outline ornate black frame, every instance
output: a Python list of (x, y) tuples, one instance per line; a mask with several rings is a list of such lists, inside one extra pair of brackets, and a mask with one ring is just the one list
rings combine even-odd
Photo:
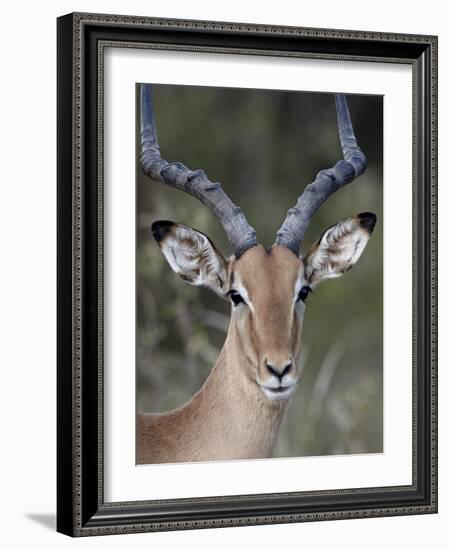
[[(437, 134), (437, 38), (433, 36), (395, 34), (213, 22), (176, 20), (94, 14), (69, 14), (58, 19), (58, 426), (58, 461), (57, 530), (68, 535), (77, 536), (335, 519), (437, 512)], [(102, 469), (103, 372), (102, 353), (102, 214), (102, 132), (103, 48), (108, 45), (119, 47), (141, 47), (258, 55), (289, 56), (412, 64), (413, 70), (413, 172), (414, 290), (413, 327), (413, 483), (409, 486), (387, 487), (294, 493), (250, 495), (155, 501), (104, 503)]]

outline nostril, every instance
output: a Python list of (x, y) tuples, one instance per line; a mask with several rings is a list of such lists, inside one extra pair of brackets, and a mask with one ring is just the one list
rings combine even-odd
[(267, 369), (269, 372), (280, 380), (281, 380), (283, 376), (287, 374), (291, 369), (292, 368), (292, 364), (291, 362), (286, 365), (280, 370), (267, 363), (266, 365)]
[(280, 378), (280, 375), (278, 371), (271, 365), (267, 363), (266, 365), (267, 369), (270, 373), (276, 377)]

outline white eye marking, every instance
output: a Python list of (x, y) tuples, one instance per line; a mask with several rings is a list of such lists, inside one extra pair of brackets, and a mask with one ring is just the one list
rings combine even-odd
[(310, 284), (305, 278), (303, 269), (301, 269), (301, 270), (295, 284), (294, 296), (294, 300), (296, 301), (302, 288), (307, 287), (313, 290), (313, 289)]
[(254, 312), (254, 308), (249, 297), (248, 293), (236, 276), (235, 276), (231, 287), (228, 292), (229, 293), (233, 291), (236, 291), (241, 296), (247, 306), (248, 305), (251, 309)]
[(303, 269), (301, 269), (297, 280), (295, 284), (294, 301), (294, 306), (301, 320), (303, 319), (306, 307), (305, 301), (298, 299), (300, 291), (304, 287), (309, 286), (309, 283), (305, 280), (304, 275)]

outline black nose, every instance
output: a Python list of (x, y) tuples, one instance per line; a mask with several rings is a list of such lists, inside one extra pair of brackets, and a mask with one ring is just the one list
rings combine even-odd
[(282, 379), (282, 377), (290, 371), (292, 367), (292, 363), (291, 362), (286, 365), (280, 368), (281, 369), (277, 368), (267, 363), (266, 366), (269, 372), (280, 380)]

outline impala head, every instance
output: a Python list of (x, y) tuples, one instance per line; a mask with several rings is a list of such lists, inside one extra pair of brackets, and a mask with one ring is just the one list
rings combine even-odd
[(326, 230), (304, 257), (298, 256), (285, 246), (277, 244), (267, 250), (259, 244), (248, 249), (238, 258), (234, 255), (227, 259), (217, 250), (207, 236), (187, 226), (167, 221), (155, 222), (152, 227), (153, 234), (170, 266), (181, 279), (193, 285), (208, 287), (231, 303), (232, 311), (230, 333), (237, 337), (235, 342), (241, 356), (245, 358), (245, 370), (242, 374), (252, 382), (258, 385), (269, 400), (285, 400), (292, 394), (298, 378), (297, 366), (301, 347), (301, 335), (307, 297), (320, 282), (326, 279), (340, 276), (355, 264), (363, 252), (375, 223), (375, 215), (365, 213), (341, 222)]
[(366, 166), (366, 159), (355, 141), (345, 96), (337, 96), (337, 111), (341, 142), (345, 160), (337, 163), (333, 168), (320, 172), (314, 182), (307, 186), (294, 208), (289, 210), (272, 247), (268, 250), (258, 244), (255, 231), (249, 224), (241, 211), (226, 195), (218, 183), (211, 183), (202, 170), (191, 171), (180, 163), (168, 163), (160, 157), (151, 100), (151, 86), (143, 84), (141, 97), (142, 113), (142, 151), (141, 162), (144, 172), (152, 178), (194, 195), (210, 208), (221, 221), (233, 250), (233, 255), (227, 259), (203, 233), (184, 225), (168, 221), (156, 221), (152, 227), (153, 234), (170, 266), (179, 277), (190, 284), (207, 287), (231, 303), (232, 313), (229, 333), (240, 356), (246, 360), (240, 362), (241, 374), (271, 402), (286, 401), (293, 392), (298, 378), (297, 368), (301, 345), (301, 336), (307, 297), (325, 279), (338, 277), (353, 267), (360, 257), (374, 228), (376, 217), (373, 213), (362, 213), (339, 222), (327, 229), (303, 256), (300, 251), (300, 246), (312, 216), (319, 206), (335, 191), (362, 173)]

